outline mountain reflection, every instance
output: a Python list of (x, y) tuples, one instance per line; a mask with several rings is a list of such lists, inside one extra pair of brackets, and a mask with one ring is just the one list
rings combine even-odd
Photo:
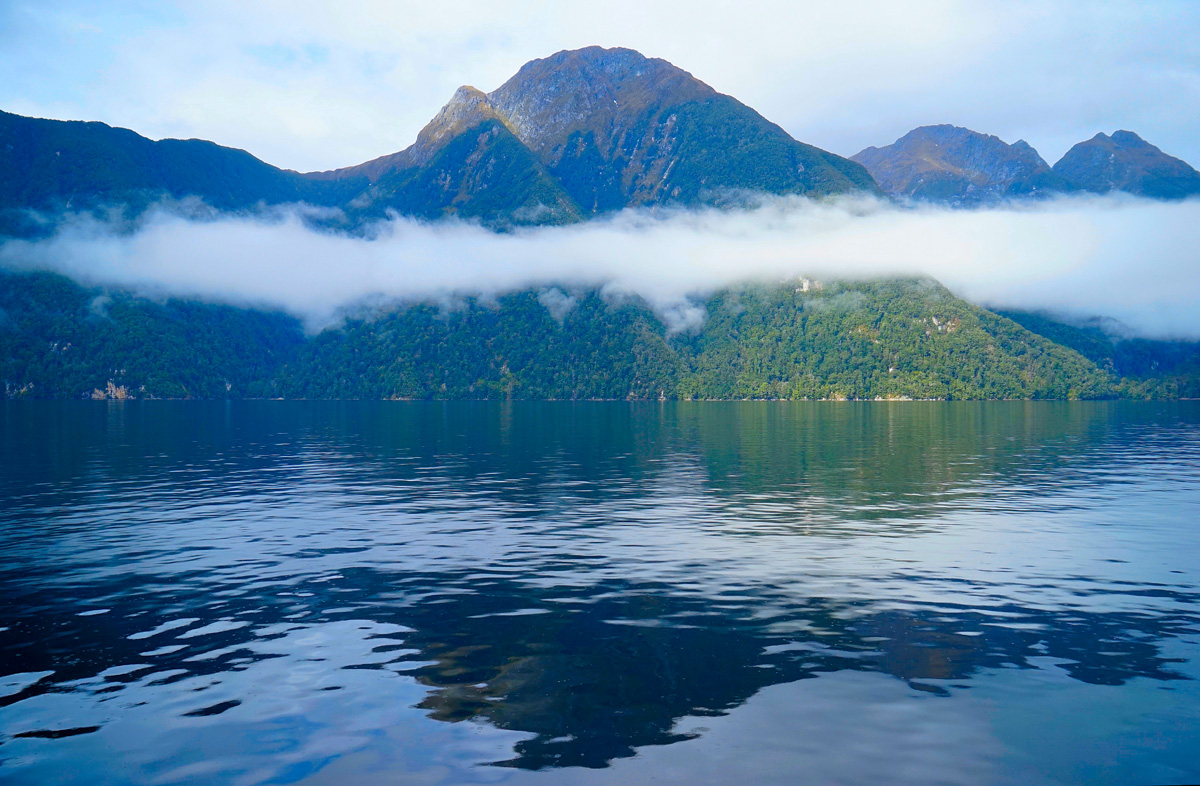
[[(538, 592), (519, 582), (493, 579), (483, 582), (469, 575), (420, 575), (349, 571), (338, 581), (295, 585), (287, 598), (269, 606), (254, 598), (222, 603), (188, 627), (191, 631), (231, 617), (250, 624), (189, 642), (185, 648), (153, 657), (154, 668), (174, 681), (253, 668), (258, 661), (282, 655), (260, 649), (286, 631), (271, 632), (285, 618), (321, 625), (362, 619), (403, 632), (377, 636), (371, 662), (337, 664), (343, 668), (368, 668), (414, 676), (429, 692), (420, 705), (437, 721), (485, 720), (501, 728), (532, 733), (503, 765), (536, 769), (558, 766), (600, 767), (643, 746), (668, 744), (683, 738), (672, 730), (681, 717), (720, 714), (737, 706), (765, 686), (842, 670), (879, 672), (907, 682), (912, 688), (945, 695), (982, 668), (1031, 668), (1030, 659), (1050, 657), (1075, 680), (1114, 686), (1139, 677), (1165, 681), (1181, 679), (1159, 647), (1165, 639), (1188, 634), (1200, 616), (1186, 612), (1043, 610), (1004, 603), (984, 615), (972, 609), (947, 607), (878, 612), (861, 611), (838, 599), (814, 598), (790, 603), (787, 619), (756, 620), (755, 609), (778, 598), (748, 598), (739, 602), (681, 594), (673, 587), (612, 581), (574, 591)], [(82, 618), (53, 611), (75, 607), (76, 599), (42, 591), (39, 605), (23, 604), (26, 614), (4, 616), (14, 632), (5, 653), (6, 672), (56, 671), (54, 679), (0, 701), (7, 705), (126, 664), (145, 663), (145, 641), (128, 638), (172, 619), (154, 615), (158, 608), (194, 608), (195, 599), (160, 587), (157, 598), (125, 599), (128, 625), (110, 618)], [(1163, 590), (1158, 597), (1180, 608), (1196, 608), (1200, 593)], [(782, 621), (807, 633), (773, 634)], [(123, 593), (120, 585), (97, 587), (105, 597)], [(136, 676), (109, 677), (104, 691)], [(429, 596), (409, 603), (396, 601), (409, 594)]]
[[(602, 767), (645, 746), (669, 744), (696, 734), (677, 730), (682, 718), (728, 713), (765, 687), (847, 669), (889, 675), (921, 692), (949, 696), (990, 670), (1054, 668), (1082, 683), (1117, 686), (1141, 678), (1168, 683), (1186, 678), (1165, 646), (1200, 625), (1200, 593), (1184, 580), (1124, 578), (1113, 558), (1055, 562), (1032, 541), (1023, 571), (987, 569), (987, 554), (1012, 545), (987, 516), (1029, 516), (1035, 531), (1124, 487), (1145, 490), (1147, 462), (1195, 468), (1199, 409), (1187, 405), (947, 404), (856, 405), (258, 404), (160, 406), (147, 402), (130, 405), (4, 405), (0, 487), (10, 505), (1, 513), (2, 675), (52, 673), (7, 694), (0, 755), (21, 736), (55, 731), (22, 724), (19, 705), (48, 694), (112, 695), (195, 718), (236, 714), (257, 700), (249, 694), (184, 707), (163, 699), (176, 686), (269, 672), (272, 662), (320, 664), (326, 691), (346, 690), (337, 674), (365, 668), (378, 680), (414, 679), (424, 692), (417, 706), (434, 722), (481, 722), (522, 734), (499, 764), (515, 768)], [(962, 531), (962, 553), (916, 554), (900, 535), (955, 536)], [(317, 654), (296, 638), (324, 630), (361, 644)], [(71, 727), (101, 733), (107, 716), (87, 711)]]
[[(748, 621), (754, 608), (730, 609), (713, 619), (705, 600), (670, 597), (657, 587), (610, 587), (605, 592), (621, 597), (574, 613), (504, 617), (454, 613), (455, 627), (438, 629), (433, 619), (423, 626), (417, 613), (417, 631), (405, 641), (433, 663), (414, 672), (433, 691), (422, 704), (438, 720), (485, 718), (499, 727), (536, 733), (537, 737), (517, 744), (514, 758), (503, 764), (536, 769), (553, 766), (603, 767), (610, 759), (632, 755), (637, 747), (670, 743), (681, 738), (671, 730), (680, 717), (722, 713), (741, 704), (764, 686), (846, 669), (887, 673), (923, 690), (944, 694), (950, 687), (919, 682), (968, 679), (978, 668), (1028, 667), (1030, 657), (1048, 656), (1064, 660), (1061, 667), (1078, 680), (1114, 685), (1139, 676), (1166, 681), (1180, 678), (1157, 648), (1163, 637), (1183, 635), (1197, 618), (1189, 615), (1167, 616), (1148, 621), (1137, 615), (1083, 615), (1066, 624), (1059, 615), (1008, 607), (1003, 610), (1031, 630), (992, 628), (971, 611), (869, 614), (846, 621), (847, 607), (826, 599), (817, 600), (796, 615), (823, 635), (777, 637)], [(1195, 594), (1175, 597), (1181, 603), (1196, 603)], [(1096, 653), (1096, 641), (1106, 641), (1104, 654)]]

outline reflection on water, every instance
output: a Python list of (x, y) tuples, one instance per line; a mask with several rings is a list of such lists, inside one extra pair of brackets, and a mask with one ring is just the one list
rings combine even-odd
[(1200, 405), (1107, 403), (706, 404), (6, 402), (0, 412), (0, 778), (22, 783), (395, 782), (795, 782), (799, 772), (816, 782), (985, 783), (1186, 783), (1200, 778), (1200, 642)]

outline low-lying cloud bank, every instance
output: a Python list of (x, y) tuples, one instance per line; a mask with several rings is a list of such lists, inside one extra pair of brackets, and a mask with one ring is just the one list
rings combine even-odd
[[(499, 234), (462, 222), (425, 223), (398, 217), (381, 224), (371, 240), (317, 231), (306, 225), (302, 209), (279, 211), (268, 217), (193, 220), (165, 210), (152, 213), (137, 232), (121, 234), (89, 218), (69, 222), (51, 239), (0, 244), (0, 267), (54, 270), (86, 283), (114, 285), (145, 292), (282, 308), (305, 318), (312, 327), (330, 323), (341, 309), (368, 298), (444, 299), (467, 295), (493, 295), (528, 287), (602, 286), (643, 296), (674, 326), (682, 329), (704, 319), (696, 300), (722, 286), (753, 279), (772, 281), (799, 275), (826, 279), (894, 275), (931, 275), (965, 298), (987, 305), (1051, 310), (1069, 315), (1115, 317), (1143, 335), (1200, 338), (1200, 200), (1166, 203), (1119, 197), (1063, 199), (980, 210), (899, 207), (866, 197), (815, 201), (798, 198), (765, 198), (748, 208), (624, 212), (582, 225)], [(559, 319), (570, 306), (567, 292), (543, 296), (544, 305)]]

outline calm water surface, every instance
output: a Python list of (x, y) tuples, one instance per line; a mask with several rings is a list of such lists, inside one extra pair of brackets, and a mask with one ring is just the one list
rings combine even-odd
[(1200, 403), (733, 403), (729, 404), (0, 402), (0, 781), (7, 783), (702, 784), (1166, 784), (1200, 782)]

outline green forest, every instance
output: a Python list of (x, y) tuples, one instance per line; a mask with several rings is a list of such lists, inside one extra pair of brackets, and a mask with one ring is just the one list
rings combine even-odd
[(52, 273), (0, 273), (0, 378), (5, 398), (30, 398), (617, 399), (1064, 399), (1193, 397), (1200, 394), (1200, 344), (1112, 338), (1097, 328), (1073, 327), (1040, 314), (991, 312), (960, 299), (933, 280), (923, 278), (821, 283), (800, 279), (772, 284), (748, 284), (716, 292), (702, 303), (703, 323), (669, 325), (642, 298), (560, 286), (446, 303), (398, 302), (355, 315), (312, 335), (292, 315), (186, 300), (145, 298), (126, 291), (84, 286)]

